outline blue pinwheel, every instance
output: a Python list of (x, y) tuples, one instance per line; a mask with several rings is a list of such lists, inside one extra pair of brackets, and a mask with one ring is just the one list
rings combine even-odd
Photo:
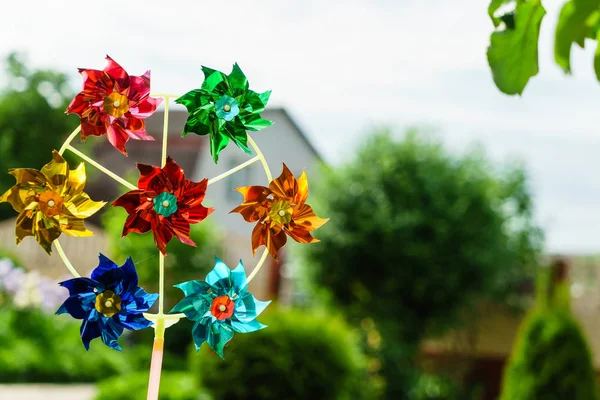
[(128, 258), (121, 268), (104, 255), (100, 254), (98, 267), (93, 271), (90, 278), (80, 277), (61, 282), (60, 285), (69, 290), (69, 296), (55, 314), (69, 313), (74, 318), (83, 320), (80, 331), (84, 347), (89, 350), (90, 340), (100, 337), (107, 346), (120, 351), (118, 340), (125, 328), (132, 330), (140, 330), (150, 326), (151, 322), (144, 317), (143, 313), (149, 310), (158, 297), (158, 294), (149, 294), (138, 286), (138, 278), (132, 258)]
[(247, 277), (241, 259), (236, 269), (232, 270), (215, 256), (215, 265), (213, 269), (206, 277), (205, 281), (194, 280), (179, 284), (174, 286), (184, 291), (185, 296), (170, 312), (183, 312), (189, 320), (196, 321), (191, 331), (197, 351), (205, 341), (217, 354), (223, 358), (223, 349), (227, 342), (232, 339), (234, 332), (242, 333), (253, 332), (267, 327), (255, 320), (270, 303), (256, 300), (253, 295), (247, 292)]

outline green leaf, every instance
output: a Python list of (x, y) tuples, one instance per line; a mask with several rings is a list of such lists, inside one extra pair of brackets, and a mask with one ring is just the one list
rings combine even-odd
[(597, 38), (598, 44), (594, 60), (594, 70), (597, 78), (600, 82), (600, 29), (597, 33)]
[(510, 4), (512, 3), (516, 4), (515, 0), (492, 0), (488, 8), (488, 14), (492, 20), (493, 23), (495, 27), (498, 27), (503, 21), (503, 20), (502, 16), (496, 15), (496, 12), (504, 5)]
[[(510, 27), (507, 23), (504, 30), (498, 30), (492, 33), (490, 46), (487, 52), (488, 61), (492, 71), (494, 81), (499, 89), (508, 95), (521, 94), (531, 77), (535, 76), (539, 72), (538, 61), (538, 42), (541, 24), (543, 18), (546, 12), (542, 5), (540, 0), (517, 1), (514, 13), (514, 26)], [(495, 25), (498, 19), (504, 21), (508, 19), (504, 16), (491, 17)], [(498, 10), (498, 3), (506, 3), (495, 0), (491, 2)]]
[(561, 10), (555, 34), (555, 42), (554, 53), (556, 63), (567, 73), (571, 72), (570, 58), (571, 48), (573, 43), (577, 43), (581, 48), (584, 48), (586, 38), (591, 38), (595, 39), (595, 27), (600, 17), (600, 0), (573, 0), (566, 3)]

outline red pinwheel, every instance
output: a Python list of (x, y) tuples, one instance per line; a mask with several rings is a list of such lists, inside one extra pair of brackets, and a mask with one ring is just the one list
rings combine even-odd
[(155, 140), (146, 132), (144, 119), (153, 114), (162, 99), (150, 97), (150, 70), (141, 76), (129, 76), (125, 70), (107, 55), (108, 63), (104, 70), (84, 69), (78, 69), (84, 78), (83, 89), (72, 101), (66, 110), (66, 114), (77, 114), (81, 120), (81, 139), (85, 140), (88, 136), (102, 136), (106, 134), (110, 143), (121, 152), (126, 155), (125, 144), (129, 139), (142, 140)]
[(194, 182), (186, 179), (183, 171), (169, 156), (163, 168), (138, 163), (137, 166), (141, 174), (138, 183), (138, 189), (126, 193), (111, 204), (115, 206), (122, 206), (129, 215), (124, 225), (123, 236), (127, 236), (130, 232), (143, 233), (152, 230), (157, 248), (166, 256), (166, 244), (175, 236), (183, 243), (194, 246), (195, 244), (190, 237), (190, 224), (202, 222), (214, 209), (205, 207), (201, 204), (205, 196), (208, 180), (204, 179), (200, 182)]

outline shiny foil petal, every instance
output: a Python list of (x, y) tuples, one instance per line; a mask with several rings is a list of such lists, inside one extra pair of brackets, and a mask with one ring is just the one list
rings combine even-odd
[(315, 243), (319, 241), (310, 232), (324, 225), (328, 220), (316, 216), (312, 208), (305, 203), (308, 196), (308, 180), (304, 171), (298, 181), (284, 163), (281, 175), (269, 183), (269, 187), (255, 186), (249, 186), (235, 189), (243, 195), (245, 201), (230, 212), (238, 212), (246, 221), (257, 223), (251, 234), (251, 246), (254, 255), (258, 247), (265, 246), (273, 258), (277, 259), (279, 251), (286, 243), (288, 236), (300, 243)]
[(270, 96), (270, 91), (259, 94), (249, 89), (249, 82), (239, 66), (235, 64), (229, 75), (207, 67), (202, 67), (205, 78), (201, 88), (190, 91), (175, 101), (187, 108), (189, 115), (185, 125), (183, 135), (194, 133), (200, 135), (209, 135), (210, 143), (210, 150), (213, 160), (217, 163), (220, 152), (232, 141), (245, 152), (250, 154), (251, 152), (247, 145), (247, 130), (257, 131), (270, 126), (273, 122), (262, 119), (260, 114), (265, 108)]
[(140, 140), (154, 140), (146, 131), (144, 120), (155, 112), (162, 99), (149, 97), (150, 91), (150, 71), (141, 76), (131, 76), (117, 63), (111, 58), (106, 56), (107, 64), (104, 70), (83, 69), (79, 70), (83, 78), (83, 90), (75, 96), (66, 110), (66, 114), (76, 114), (80, 117), (81, 127), (81, 139), (85, 140), (89, 136), (102, 136), (106, 135), (110, 143), (123, 154), (127, 155), (125, 145), (129, 139)]
[[(125, 236), (132, 232), (137, 233), (153, 232), (155, 244), (162, 254), (166, 255), (166, 246), (174, 236), (184, 244), (196, 246), (190, 237), (190, 224), (198, 223), (204, 220), (214, 209), (202, 206), (208, 183), (207, 178), (197, 183), (186, 179), (184, 172), (169, 156), (165, 165), (161, 168), (144, 164), (137, 164), (141, 175), (138, 181), (138, 189), (126, 193), (113, 202), (112, 205), (123, 207), (129, 215), (125, 223), (123, 234)], [(168, 204), (162, 205), (165, 200)]]
[(188, 319), (195, 321), (192, 331), (192, 335), (197, 351), (206, 342), (220, 357), (224, 358), (224, 349), (226, 345), (234, 336), (234, 332), (243, 333), (253, 332), (267, 327), (255, 320), (270, 303), (256, 300), (253, 295), (247, 292), (247, 279), (245, 270), (241, 261), (233, 271), (219, 259), (215, 257), (215, 265), (212, 271), (207, 274), (205, 281), (196, 280), (174, 285), (184, 292), (185, 296), (170, 312), (184, 313)]
[(93, 271), (90, 278), (83, 277), (70, 279), (59, 284), (69, 290), (69, 296), (55, 314), (69, 314), (74, 318), (82, 320), (80, 331), (83, 344), (89, 351), (90, 341), (100, 337), (104, 344), (116, 350), (122, 350), (117, 341), (125, 329), (138, 330), (149, 327), (152, 323), (143, 317), (143, 313), (148, 311), (159, 295), (148, 293), (138, 286), (138, 279), (134, 264), (131, 258), (127, 259), (124, 265), (120, 267), (100, 253), (98, 267)]
[(15, 169), (8, 171), (16, 178), (16, 184), (0, 196), (0, 202), (9, 202), (19, 214), (17, 218), (15, 232), (17, 245), (27, 236), (33, 236), (43, 249), (50, 255), (52, 243), (63, 233), (76, 237), (92, 236), (92, 232), (85, 228), (84, 220), (99, 211), (105, 203), (91, 200), (87, 194), (83, 192), (86, 181), (85, 167), (82, 163), (78, 168), (71, 170), (64, 158), (54, 151), (52, 157), (52, 161), (45, 165), (40, 171), (26, 168)]

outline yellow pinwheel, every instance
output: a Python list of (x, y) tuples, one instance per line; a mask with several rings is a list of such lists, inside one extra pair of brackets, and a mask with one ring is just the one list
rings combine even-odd
[(70, 236), (82, 237), (94, 235), (84, 225), (84, 219), (91, 216), (104, 206), (105, 202), (93, 202), (88, 195), (83, 192), (86, 181), (85, 165), (82, 163), (72, 171), (65, 160), (57, 151), (53, 151), (53, 159), (40, 170), (25, 168), (12, 169), (8, 172), (16, 178), (17, 183), (0, 197), (0, 202), (9, 202), (19, 214), (16, 224), (16, 241), (18, 245), (26, 236), (33, 236), (47, 253), (51, 254), (51, 245), (63, 232)]

